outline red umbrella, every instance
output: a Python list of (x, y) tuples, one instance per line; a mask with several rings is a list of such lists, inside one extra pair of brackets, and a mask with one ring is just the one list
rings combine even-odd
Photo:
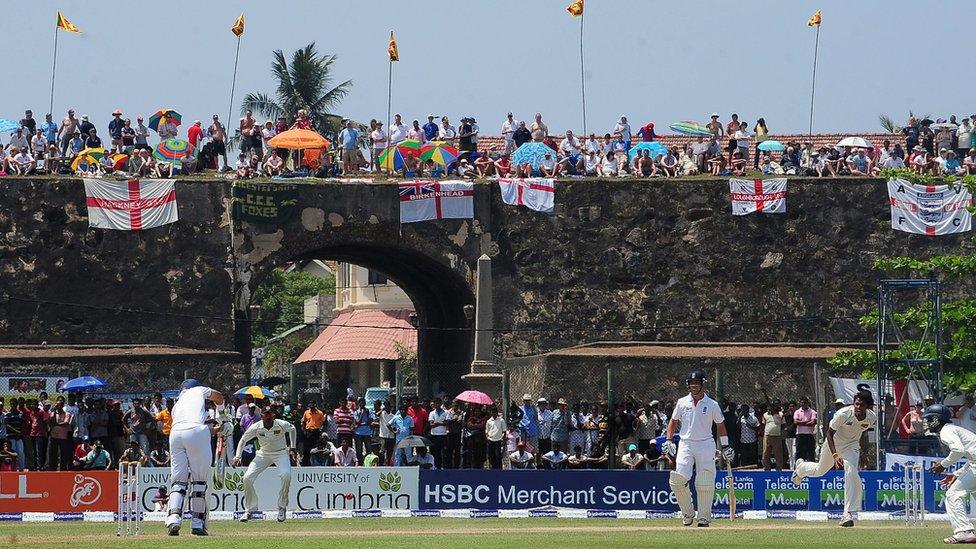
[(481, 391), (469, 390), (463, 392), (457, 396), (455, 400), (457, 400), (474, 404), (487, 405), (492, 405), (493, 401), (491, 397)]

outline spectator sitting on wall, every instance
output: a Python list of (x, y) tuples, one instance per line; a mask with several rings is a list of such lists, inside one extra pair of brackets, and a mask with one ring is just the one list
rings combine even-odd
[(552, 450), (546, 453), (542, 457), (542, 463), (545, 469), (564, 469), (566, 466), (567, 455), (561, 450), (561, 445), (556, 442), (552, 442)]
[(170, 454), (166, 448), (164, 441), (161, 440), (157, 442), (156, 447), (149, 455), (149, 462), (152, 467), (168, 467), (170, 464)]
[(416, 451), (413, 460), (408, 463), (411, 466), (417, 466), (422, 469), (435, 469), (435, 462), (433, 456), (429, 454), (428, 450), (426, 446), (421, 446), (416, 448)]
[(520, 440), (517, 444), (517, 450), (509, 455), (509, 459), (513, 469), (534, 469), (534, 455), (530, 452), (526, 450), (526, 443)]
[(639, 453), (637, 444), (630, 444), (628, 447), (628, 451), (621, 459), (623, 466), (629, 470), (645, 469), (644, 463), (645, 459), (644, 456)]
[(101, 441), (96, 441), (93, 448), (85, 457), (85, 469), (110, 470), (112, 466), (112, 460), (110, 454), (103, 446)]
[(309, 452), (310, 458), (310, 464), (313, 466), (332, 466), (334, 463), (334, 457), (335, 447), (323, 434), (318, 440), (315, 447), (311, 448)]

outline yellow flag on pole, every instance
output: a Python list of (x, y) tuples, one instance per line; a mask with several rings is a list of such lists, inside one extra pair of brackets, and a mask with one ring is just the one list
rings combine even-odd
[(571, 15), (575, 17), (579, 17), (583, 15), (584, 11), (584, 0), (576, 0), (566, 8)]
[(393, 31), (391, 31), (388, 47), (388, 53), (390, 62), (395, 62), (399, 61), (399, 57), (398, 48), (395, 37)]
[(809, 19), (807, 23), (809, 27), (816, 26), (820, 26), (822, 22), (822, 14), (820, 10), (817, 10), (813, 16)]
[(81, 33), (80, 29), (69, 21), (67, 19), (59, 10), (57, 13), (57, 21), (56, 25), (58, 29), (68, 32), (77, 33)]
[(232, 33), (236, 36), (239, 37), (243, 35), (245, 31), (245, 19), (243, 11), (236, 20), (231, 28)]

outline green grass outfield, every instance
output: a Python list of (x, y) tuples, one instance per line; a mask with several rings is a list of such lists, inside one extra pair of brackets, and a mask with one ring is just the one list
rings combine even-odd
[(210, 538), (198, 538), (190, 535), (187, 521), (178, 541), (166, 536), (161, 522), (143, 523), (143, 533), (137, 538), (117, 538), (115, 523), (0, 523), (0, 543), (4, 547), (78, 547), (102, 549), (112, 547), (344, 547), (416, 548), (433, 546), (471, 549), (485, 547), (517, 548), (558, 547), (570, 548), (593, 547), (694, 547), (708, 549), (743, 547), (750, 549), (775, 548), (835, 547), (914, 548), (940, 546), (942, 538), (952, 534), (947, 522), (930, 523), (923, 527), (910, 528), (899, 522), (864, 522), (851, 529), (840, 529), (835, 522), (801, 522), (782, 520), (717, 521), (708, 529), (682, 528), (677, 520), (619, 520), (539, 518), (505, 519), (418, 518), (377, 518), (290, 520), (282, 524), (272, 521), (254, 521), (244, 524), (227, 521), (212, 522)]

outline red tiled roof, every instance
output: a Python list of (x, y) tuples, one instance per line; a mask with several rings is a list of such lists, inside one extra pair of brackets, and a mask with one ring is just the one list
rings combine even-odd
[(314, 341), (302, 353), (294, 362), (298, 363), (318, 361), (368, 360), (372, 359), (395, 360), (400, 358), (395, 342), (411, 350), (417, 349), (417, 338), (416, 329), (409, 323), (410, 310), (356, 310), (339, 314)]

